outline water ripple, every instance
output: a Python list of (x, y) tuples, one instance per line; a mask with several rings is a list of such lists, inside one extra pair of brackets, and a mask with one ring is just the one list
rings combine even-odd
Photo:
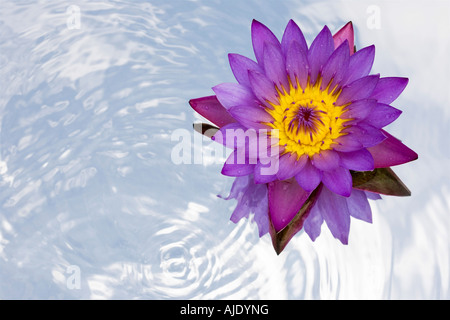
[[(246, 299), (449, 298), (449, 192), (448, 111), (448, 76), (445, 72), (449, 42), (444, 31), (448, 29), (448, 4), (441, 1), (426, 6), (414, 1), (406, 8), (397, 4), (355, 1), (292, 1), (241, 1), (178, 1), (156, 4), (145, 1), (79, 1), (75, 5), (41, 0), (32, 2), (1, 2), (0, 22), (0, 196), (0, 298), (187, 299)], [(378, 53), (374, 71), (387, 76), (394, 74), (410, 76), (410, 84), (397, 102), (404, 114), (391, 130), (421, 155), (422, 160), (395, 170), (414, 192), (410, 199), (388, 198), (373, 203), (373, 225), (352, 220), (350, 244), (342, 247), (323, 225), (321, 236), (314, 243), (303, 233), (298, 234), (279, 257), (274, 253), (268, 236), (258, 239), (256, 226), (246, 220), (235, 225), (228, 220), (235, 204), (216, 197), (228, 192), (232, 180), (220, 175), (220, 165), (209, 159), (204, 164), (174, 165), (171, 160), (171, 133), (178, 128), (192, 130), (191, 122), (201, 119), (187, 105), (190, 98), (212, 94), (210, 87), (221, 82), (233, 81), (226, 53), (233, 52), (251, 56), (250, 23), (254, 17), (265, 23), (279, 36), (290, 17), (300, 23), (309, 43), (324, 23), (333, 30), (349, 20), (354, 22), (358, 44), (362, 47), (376, 42)], [(367, 23), (369, 5), (383, 13), (382, 28), (372, 29)], [(434, 61), (423, 68), (423, 51), (415, 47), (416, 43), (432, 44)], [(390, 48), (394, 48), (400, 55), (389, 55)], [(423, 23), (411, 25), (411, 18)]]

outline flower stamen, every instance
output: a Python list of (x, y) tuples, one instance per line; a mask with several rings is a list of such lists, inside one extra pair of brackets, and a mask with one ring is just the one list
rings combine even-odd
[(277, 90), (279, 98), (279, 104), (274, 104), (270, 103), (273, 108), (267, 110), (275, 120), (271, 125), (275, 129), (280, 130), (280, 140), (279, 144), (285, 146), (285, 153), (290, 152), (296, 154), (298, 158), (306, 153), (310, 157), (315, 154), (332, 148), (332, 144), (337, 143), (333, 140), (346, 133), (341, 132), (345, 123), (350, 119), (343, 119), (339, 117), (345, 112), (345, 106), (337, 106), (335, 104), (340, 92), (335, 92), (329, 93), (327, 88), (324, 90), (320, 90), (320, 79), (314, 86), (308, 84), (305, 88), (301, 88), (297, 80), (295, 88), (290, 80), (290, 87), (289, 91), (281, 91)]

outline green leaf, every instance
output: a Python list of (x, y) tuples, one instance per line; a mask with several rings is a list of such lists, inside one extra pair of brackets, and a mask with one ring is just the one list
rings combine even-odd
[(219, 128), (215, 126), (205, 123), (194, 123), (193, 126), (194, 130), (210, 138), (219, 130)]
[(377, 193), (386, 195), (399, 196), (410, 196), (411, 194), (410, 190), (406, 186), (394, 172), (391, 168), (378, 168), (372, 171), (361, 172), (357, 171), (351, 171), (353, 182), (353, 188)]

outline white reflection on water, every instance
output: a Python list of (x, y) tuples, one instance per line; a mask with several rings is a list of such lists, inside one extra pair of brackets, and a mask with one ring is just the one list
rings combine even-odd
[[(46, 1), (1, 3), (0, 14), (0, 190), (0, 298), (108, 298), (280, 299), (357, 298), (450, 298), (449, 285), (450, 174), (448, 170), (450, 155), (446, 139), (450, 135), (448, 38), (450, 7), (448, 1), (409, 1), (407, 7), (401, 2), (339, 1), (253, 1), (133, 1), (77, 2), (76, 7)], [(356, 29), (356, 43), (360, 48), (374, 43), (377, 49), (374, 71), (386, 76), (406, 76), (410, 78), (409, 86), (395, 104), (405, 113), (388, 129), (420, 154), (419, 161), (395, 169), (414, 194), (409, 198), (388, 198), (372, 203), (374, 216), (372, 225), (353, 220), (349, 246), (342, 246), (325, 228), (314, 244), (303, 234), (297, 235), (281, 255), (275, 256), (268, 237), (258, 239), (256, 227), (245, 220), (234, 226), (229, 220), (234, 204), (217, 198), (217, 194), (226, 195), (232, 180), (220, 175), (220, 165), (209, 162), (202, 165), (174, 165), (170, 160), (173, 143), (170, 133), (179, 128), (190, 130), (192, 122), (200, 119), (187, 105), (190, 98), (212, 94), (210, 87), (221, 82), (233, 81), (226, 54), (234, 51), (251, 57), (250, 24), (253, 17), (267, 24), (279, 37), (290, 17), (299, 22), (309, 42), (325, 23), (334, 31), (351, 19)], [(73, 16), (79, 7), (79, 21)]]

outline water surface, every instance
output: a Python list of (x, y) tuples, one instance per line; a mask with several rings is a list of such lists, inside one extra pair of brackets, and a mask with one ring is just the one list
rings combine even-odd
[[(446, 1), (380, 1), (211, 1), (81, 1), (65, 3), (50, 1), (2, 1), (0, 10), (0, 299), (250, 299), (445, 299), (449, 299), (450, 160), (449, 53), (450, 3)], [(233, 179), (220, 175), (220, 163), (206, 159), (203, 164), (175, 165), (170, 157), (175, 143), (170, 137), (175, 130), (184, 129), (192, 133), (192, 122), (203, 120), (188, 107), (188, 99), (212, 94), (211, 87), (222, 82), (234, 81), (228, 65), (227, 54), (233, 52), (253, 57), (250, 38), (250, 23), (255, 18), (266, 24), (279, 37), (291, 17), (300, 25), (309, 43), (326, 23), (334, 33), (349, 20), (353, 21), (358, 48), (375, 43), (377, 51), (373, 71), (384, 76), (403, 76), (411, 78), (408, 87), (394, 104), (404, 114), (387, 129), (420, 154), (420, 160), (394, 169), (412, 191), (412, 198), (386, 198), (373, 203), (373, 225), (352, 219), (349, 246), (342, 246), (324, 226), (320, 237), (313, 243), (306, 234), (298, 233), (280, 256), (275, 255), (268, 236), (259, 239), (256, 226), (246, 220), (236, 225), (228, 221), (235, 203), (216, 197), (227, 194)]]

